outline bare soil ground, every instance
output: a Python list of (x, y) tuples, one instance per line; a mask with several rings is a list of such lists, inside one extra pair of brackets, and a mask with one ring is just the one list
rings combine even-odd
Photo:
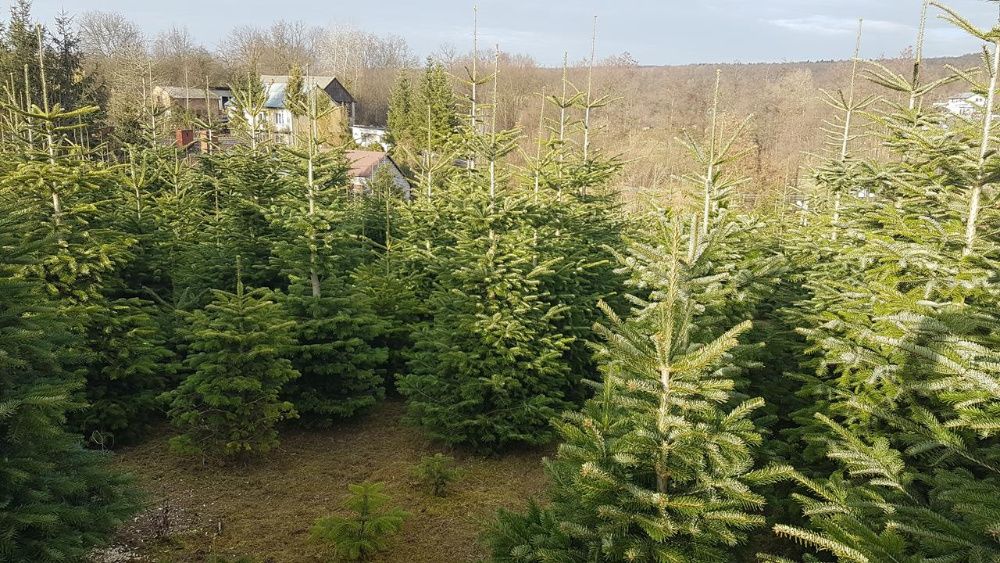
[(96, 559), (105, 563), (134, 561), (193, 562), (202, 561), (311, 562), (331, 560), (328, 553), (309, 539), (309, 528), (318, 517), (338, 512), (348, 484), (367, 480), (385, 483), (393, 504), (411, 513), (402, 530), (393, 540), (392, 548), (374, 561), (447, 563), (478, 560), (486, 555), (478, 539), (483, 526), (499, 507), (520, 508), (528, 498), (541, 496), (545, 483), (540, 461), (548, 450), (516, 451), (497, 458), (482, 458), (451, 451), (462, 473), (444, 498), (433, 497), (415, 482), (411, 471), (423, 456), (442, 451), (423, 437), (418, 430), (401, 424), (402, 404), (389, 401), (361, 419), (323, 430), (291, 430), (283, 433), (281, 447), (265, 459), (248, 466), (202, 467), (199, 462), (178, 457), (169, 451), (166, 432), (136, 447), (124, 449), (115, 458), (118, 465), (133, 474), (147, 495), (148, 509), (122, 531), (118, 543)]

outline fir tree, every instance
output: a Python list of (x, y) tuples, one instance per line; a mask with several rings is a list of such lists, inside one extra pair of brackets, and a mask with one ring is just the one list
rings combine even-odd
[(604, 159), (595, 152), (587, 164), (582, 164), (577, 156), (566, 154), (565, 147), (550, 138), (548, 151), (536, 160), (532, 174), (522, 179), (522, 188), (530, 197), (536, 212), (531, 216), (532, 250), (540, 261), (558, 259), (556, 274), (548, 278), (545, 289), (551, 303), (565, 306), (565, 312), (558, 322), (560, 330), (573, 338), (566, 355), (573, 373), (580, 379), (594, 379), (597, 372), (590, 345), (594, 338), (592, 327), (600, 317), (596, 304), (602, 300), (618, 311), (622, 306), (620, 293), (624, 279), (616, 270), (615, 252), (623, 250), (630, 227), (615, 196), (607, 191), (607, 181), (622, 165), (617, 159)]
[(310, 108), (310, 100), (301, 67), (296, 64), (289, 69), (288, 82), (285, 88), (285, 105), (291, 111), (294, 116), (299, 116), (306, 115)]
[[(101, 106), (101, 110), (84, 116), (90, 124), (101, 119), (107, 95), (97, 77), (87, 72), (84, 66), (79, 37), (74, 28), (72, 18), (64, 12), (56, 16), (54, 29), (49, 30), (33, 19), (30, 0), (18, 0), (11, 4), (9, 20), (4, 27), (4, 33), (0, 41), (0, 70), (11, 93), (22, 107), (27, 107), (33, 102), (43, 107), (42, 95), (49, 105), (59, 104), (63, 108), (78, 108), (88, 106)], [(79, 129), (76, 133), (86, 133)], [(43, 63), (47, 69), (42, 70)]]
[(444, 68), (441, 64), (428, 59), (412, 105), (411, 123), (427, 123), (426, 129), (412, 139), (414, 152), (419, 154), (425, 151), (439, 152), (454, 141), (459, 122), (456, 110), (455, 96)]
[(153, 316), (157, 314), (150, 302), (134, 298), (113, 300), (103, 307), (93, 309), (87, 324), (87, 337), (91, 352), (87, 358), (87, 384), (85, 396), (90, 407), (73, 418), (86, 437), (93, 443), (108, 446), (132, 441), (146, 433), (156, 420), (162, 420), (162, 410), (158, 399), (175, 369), (173, 353), (166, 348), (160, 325)]
[[(806, 521), (801, 525), (779, 524), (775, 532), (844, 561), (991, 561), (1000, 556), (1000, 548), (992, 531), (998, 482), (996, 450), (997, 380), (996, 304), (999, 295), (995, 273), (997, 214), (984, 207), (976, 224), (992, 226), (977, 235), (969, 252), (969, 206), (981, 181), (994, 169), (993, 156), (983, 156), (983, 145), (994, 141), (981, 125), (947, 122), (912, 105), (890, 105), (879, 117), (887, 129), (886, 145), (896, 152), (896, 159), (868, 164), (855, 177), (855, 191), (842, 199), (839, 245), (816, 254), (824, 258), (808, 275), (809, 298), (798, 303), (795, 315), (808, 346), (802, 359), (805, 377), (803, 396), (820, 398), (796, 414), (803, 427), (798, 435), (829, 460), (804, 464), (794, 479), (804, 492), (798, 496)], [(892, 79), (883, 68), (881, 82), (907, 86), (904, 78)], [(815, 230), (804, 230), (800, 236), (815, 238)]]
[[(87, 379), (82, 399), (100, 404), (74, 414), (73, 421), (90, 436), (93, 431), (106, 436), (98, 440), (105, 443), (114, 434), (137, 436), (158, 411), (152, 399), (159, 392), (170, 369), (169, 354), (154, 335), (157, 328), (139, 301), (124, 296), (122, 276), (136, 258), (132, 251), (136, 241), (123, 231), (130, 227), (107, 205), (121, 195), (117, 188), (125, 183), (115, 170), (98, 161), (95, 154), (77, 142), (86, 129), (85, 123), (96, 111), (96, 107), (66, 108), (50, 103), (45, 58), (39, 64), (42, 91), (41, 106), (32, 104), (27, 109), (10, 104), (7, 109), (25, 116), (16, 126), (17, 134), (4, 149), (11, 153), (12, 167), (0, 180), (0, 192), (27, 211), (23, 219), (50, 233), (50, 244), (29, 271), (35, 279), (41, 280), (64, 314), (74, 321), (73, 331), (80, 336), (76, 358)], [(109, 395), (109, 386), (118, 390)]]
[[(485, 449), (497, 449), (516, 442), (540, 443), (551, 435), (546, 420), (581, 399), (585, 394), (578, 382), (593, 370), (586, 344), (592, 334), (593, 311), (598, 299), (613, 299), (619, 278), (613, 271), (613, 249), (621, 246), (621, 224), (614, 201), (599, 189), (619, 163), (594, 157), (591, 167), (574, 168), (576, 160), (552, 158), (537, 167), (544, 178), (529, 184), (504, 161), (517, 145), (518, 131), (498, 131), (496, 123), (496, 93), (493, 105), (478, 103), (478, 109), (489, 122), (463, 128), (457, 144), (468, 158), (469, 168), (438, 179), (422, 178), (424, 197), (401, 209), (399, 254), (388, 251), (385, 255), (408, 294), (425, 303), (426, 313), (408, 309), (427, 320), (411, 332), (410, 373), (399, 380), (399, 388), (409, 401), (411, 417), (441, 439)], [(594, 188), (590, 195), (584, 195), (583, 185)]]
[(108, 95), (98, 77), (86, 72), (84, 66), (84, 54), (80, 46), (80, 39), (72, 17), (63, 11), (55, 19), (55, 29), (50, 41), (49, 54), (51, 61), (50, 70), (47, 77), (50, 81), (52, 101), (66, 108), (95, 106), (101, 109), (94, 115), (90, 116), (91, 123), (101, 118), (106, 112)]
[(379, 336), (372, 343), (374, 347), (384, 349), (387, 354), (381, 368), (384, 378), (383, 384), (389, 390), (393, 389), (408, 370), (407, 360), (412, 353), (415, 333), (427, 322), (427, 303), (418, 297), (414, 284), (405, 277), (395, 263), (394, 256), (384, 256), (377, 262), (359, 268), (355, 275), (354, 279), (364, 293), (367, 301), (371, 305), (371, 309), (382, 325)]
[(243, 275), (247, 284), (254, 287), (281, 288), (285, 285), (279, 266), (273, 258), (274, 248), (281, 236), (280, 229), (269, 219), (269, 211), (290, 189), (285, 156), (271, 147), (262, 146), (256, 149), (241, 147), (201, 159), (202, 173), (207, 180), (209, 212), (211, 217), (200, 238), (196, 256), (201, 276), (198, 289), (202, 291), (235, 285), (234, 256), (240, 256), (244, 265)]
[(233, 96), (232, 101), (234, 114), (236, 118), (232, 120), (231, 126), (235, 131), (249, 142), (250, 151), (254, 152), (267, 145), (269, 126), (264, 116), (264, 112), (268, 97), (267, 86), (262, 82), (260, 74), (254, 65), (237, 71), (232, 82)]
[(374, 314), (368, 297), (353, 287), (349, 280), (344, 281), (333, 279), (324, 284), (322, 297), (314, 297), (302, 286), (293, 284), (283, 302), (289, 315), (296, 320), (295, 336), (297, 341), (289, 357), (302, 376), (286, 386), (285, 395), (293, 404), (306, 422), (325, 425), (336, 419), (351, 417), (375, 405), (385, 394), (383, 367), (389, 355), (385, 347), (377, 347), (384, 323)]
[(413, 334), (414, 343), (409, 372), (397, 384), (407, 400), (411, 419), (443, 441), (491, 450), (517, 443), (542, 443), (552, 435), (547, 421), (567, 406), (572, 378), (563, 357), (572, 338), (559, 332), (557, 323), (566, 308), (549, 302), (544, 291), (545, 281), (554, 274), (553, 261), (535, 262), (531, 249), (532, 233), (525, 227), (531, 201), (523, 196), (505, 193), (492, 202), (487, 186), (477, 183), (457, 185), (437, 198), (455, 216), (447, 221), (453, 241), (433, 248), (428, 295), (429, 323)]
[(418, 131), (415, 121), (416, 115), (414, 109), (414, 96), (409, 79), (405, 73), (401, 73), (396, 82), (390, 96), (387, 123), (389, 131), (388, 141), (395, 146), (411, 146)]
[(39, 67), (39, 53), (44, 51), (45, 44), (40, 44), (39, 40), (45, 38), (43, 33), (40, 38), (38, 25), (32, 20), (30, 0), (18, 0), (10, 6), (10, 20), (6, 22), (3, 46), (3, 69), (5, 77), (12, 77), (12, 89), (21, 105), (26, 106), (31, 103), (39, 103), (42, 95)]
[(785, 471), (778, 468), (753, 470), (753, 449), (762, 439), (749, 415), (763, 404), (760, 399), (735, 402), (730, 353), (750, 324), (746, 321), (708, 340), (695, 340), (703, 306), (699, 301), (698, 285), (712, 282), (703, 253), (687, 254), (687, 243), (677, 222), (659, 218), (657, 245), (635, 244), (625, 262), (636, 286), (650, 292), (649, 299), (634, 297), (635, 310), (629, 319), (620, 319), (605, 306), (609, 324), (600, 328), (605, 340), (598, 350), (603, 378), (581, 412), (567, 413), (557, 425), (563, 440), (556, 457), (545, 465), (551, 480), (551, 505), (545, 513), (534, 507), (522, 518), (502, 513), (489, 534), (496, 561), (564, 560), (571, 561), (703, 561), (728, 559), (734, 547), (745, 540), (748, 531), (765, 523), (759, 512), (765, 500), (751, 488), (778, 479)]
[(388, 548), (389, 544), (389, 537), (399, 531), (408, 514), (399, 508), (385, 507), (390, 498), (383, 493), (384, 485), (380, 483), (365, 483), (347, 486), (351, 493), (344, 506), (353, 513), (347, 517), (331, 516), (318, 519), (311, 530), (311, 535), (315, 540), (328, 544), (338, 558), (351, 561), (364, 560)]
[(24, 227), (31, 224), (22, 212), (0, 198), (0, 376), (0, 501), (0, 558), (6, 561), (70, 562), (80, 560), (95, 546), (109, 540), (114, 531), (138, 509), (137, 496), (129, 480), (108, 468), (106, 454), (84, 449), (80, 436), (66, 431), (65, 415), (82, 407), (74, 398), (83, 381), (67, 370), (67, 354), (73, 354), (72, 329), (59, 314), (56, 305), (46, 299), (40, 282), (24, 275), (39, 259), (44, 233)]
[(171, 422), (182, 433), (171, 442), (178, 451), (209, 457), (245, 457), (264, 454), (277, 445), (278, 436), (275, 426), (280, 421), (296, 415), (293, 405), (280, 397), (284, 385), (299, 376), (286, 356), (294, 341), (291, 332), (293, 323), (287, 319), (272, 292), (265, 289), (248, 290), (238, 280), (235, 294), (214, 289), (212, 303), (191, 315), (190, 345), (186, 363), (190, 373), (176, 389), (166, 394)]
[[(334, 419), (352, 416), (372, 406), (384, 396), (383, 364), (388, 352), (375, 344), (383, 331), (383, 322), (373, 314), (371, 301), (354, 282), (351, 272), (367, 259), (370, 250), (360, 238), (359, 206), (348, 193), (345, 158), (337, 152), (320, 153), (316, 133), (311, 130), (304, 140), (305, 150), (290, 150), (290, 180), (295, 189), (287, 192), (270, 211), (271, 222), (281, 232), (274, 246), (274, 260), (289, 279), (288, 295), (282, 300), (287, 312), (295, 321), (296, 344), (289, 355), (301, 377), (286, 387), (286, 397), (293, 402), (305, 421), (315, 424), (328, 424)], [(315, 107), (305, 108), (311, 124), (316, 118)]]

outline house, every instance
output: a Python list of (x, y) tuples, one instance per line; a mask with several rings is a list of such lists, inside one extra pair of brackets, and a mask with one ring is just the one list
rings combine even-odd
[(404, 199), (409, 200), (411, 196), (411, 187), (399, 167), (386, 152), (378, 151), (359, 151), (348, 151), (345, 155), (351, 166), (348, 175), (352, 184), (357, 192), (363, 193), (368, 190), (368, 185), (378, 172), (382, 170), (388, 171), (397, 187), (403, 195)]
[(167, 116), (175, 113), (182, 114), (186, 113), (204, 119), (210, 117), (214, 119), (223, 119), (227, 113), (227, 105), (232, 98), (232, 90), (226, 87), (194, 88), (175, 86), (156, 86), (153, 90), (153, 99), (158, 106), (165, 109)]
[(972, 92), (966, 92), (948, 98), (948, 100), (944, 102), (935, 103), (934, 106), (942, 109), (952, 114), (966, 118), (970, 118), (981, 112), (986, 105), (987, 101), (986, 97)]
[[(285, 75), (263, 75), (261, 79), (266, 91), (265, 113), (264, 117), (267, 123), (268, 129), (274, 133), (277, 141), (292, 145), (294, 135), (298, 132), (307, 130), (308, 124), (307, 118), (294, 116), (286, 104), (286, 96), (290, 77)], [(303, 78), (303, 90), (308, 93), (313, 87), (335, 105), (336, 110), (322, 118), (318, 128), (320, 137), (327, 139), (346, 138), (349, 133), (344, 127), (352, 121), (356, 105), (354, 99), (335, 77), (309, 76)]]
[(388, 129), (382, 127), (372, 126), (357, 125), (351, 127), (352, 135), (354, 142), (361, 147), (369, 147), (375, 145), (381, 146), (383, 150), (388, 150), (390, 147), (386, 139), (388, 133)]
[[(346, 111), (349, 125), (354, 125), (356, 112), (356, 101), (350, 93), (335, 76), (303, 76), (303, 88), (315, 87), (321, 90), (337, 105), (341, 107)], [(289, 75), (262, 75), (261, 80), (265, 86), (280, 85), (279, 89), (283, 91), (291, 79)]]

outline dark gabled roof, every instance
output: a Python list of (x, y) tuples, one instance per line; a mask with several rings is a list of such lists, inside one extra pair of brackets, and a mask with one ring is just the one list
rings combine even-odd
[(340, 104), (349, 105), (355, 103), (355, 100), (350, 93), (338, 79), (334, 77), (324, 89), (334, 101)]

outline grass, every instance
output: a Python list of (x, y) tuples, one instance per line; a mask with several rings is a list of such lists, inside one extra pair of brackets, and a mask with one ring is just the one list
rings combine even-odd
[(318, 517), (337, 512), (350, 484), (367, 480), (384, 483), (394, 505), (411, 513), (389, 551), (373, 560), (387, 562), (447, 562), (476, 561), (486, 555), (477, 540), (483, 525), (499, 507), (520, 508), (529, 497), (540, 496), (546, 484), (540, 462), (546, 450), (516, 451), (497, 458), (482, 458), (451, 452), (461, 473), (445, 497), (434, 497), (416, 483), (412, 472), (422, 457), (440, 451), (416, 430), (400, 423), (404, 408), (397, 402), (386, 402), (364, 418), (323, 430), (292, 430), (284, 432), (280, 448), (253, 465), (233, 467), (201, 467), (199, 462), (174, 456), (168, 449), (166, 432), (138, 446), (124, 449), (115, 456), (116, 464), (133, 474), (148, 497), (149, 508), (121, 533), (119, 543), (98, 561), (145, 561), (190, 562), (221, 558), (245, 557), (252, 561), (295, 562), (329, 561), (323, 550), (309, 539), (309, 528)]

